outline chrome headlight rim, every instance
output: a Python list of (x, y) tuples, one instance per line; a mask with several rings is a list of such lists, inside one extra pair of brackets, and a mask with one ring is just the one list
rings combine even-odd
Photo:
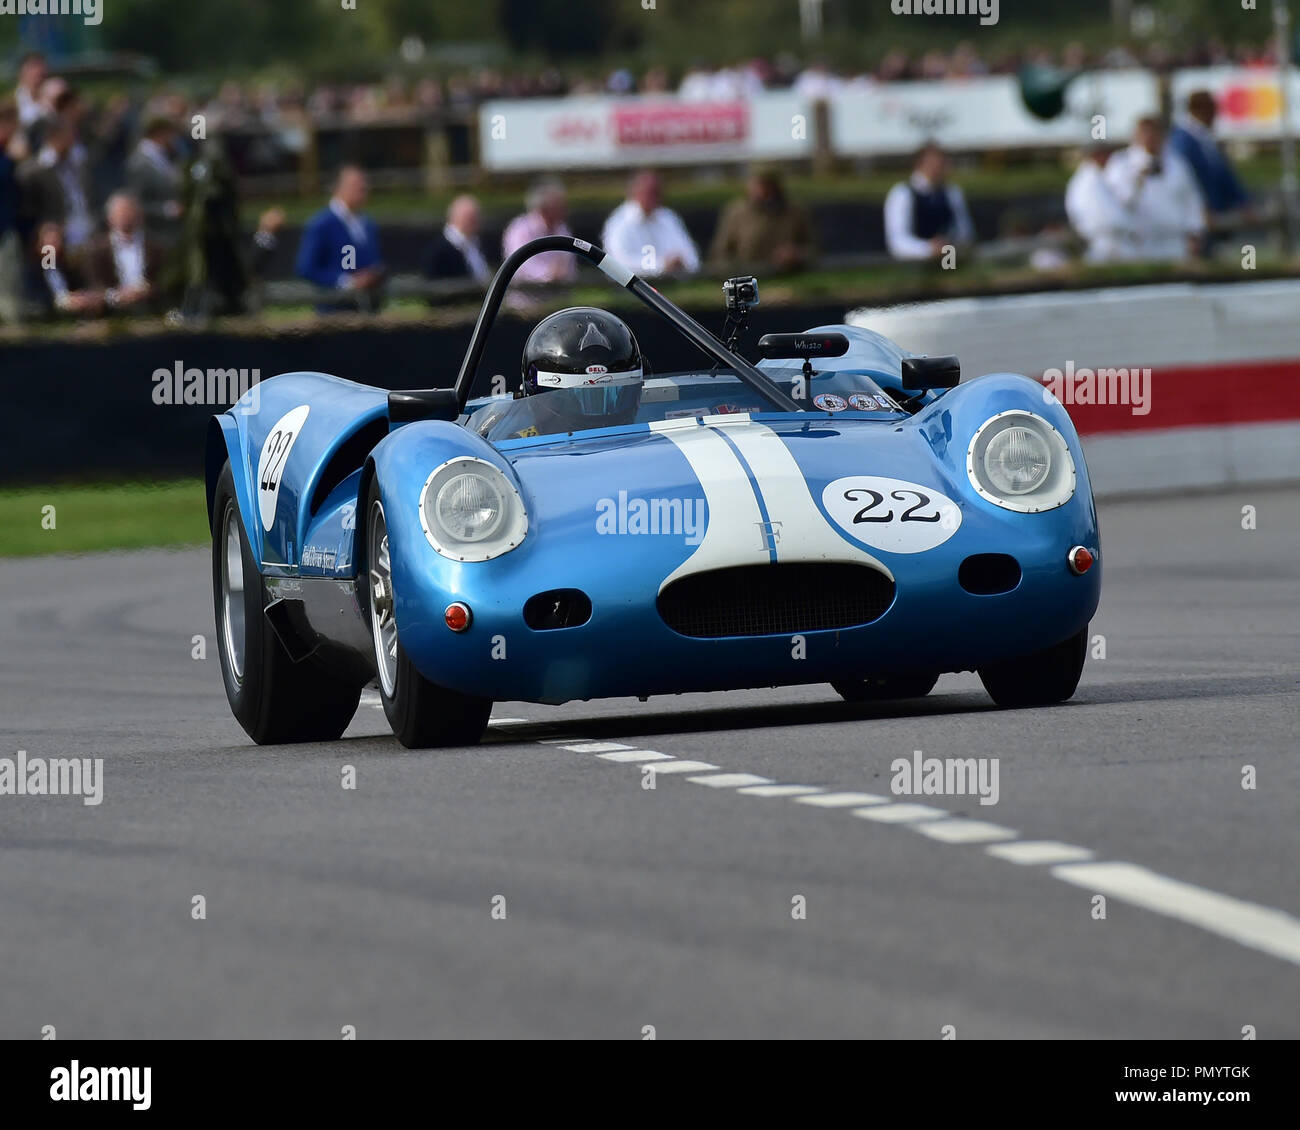
[[(1022, 409), (1012, 409), (997, 413), (987, 419), (974, 433), (967, 450), (966, 468), (969, 480), (979, 495), (1000, 508), (1020, 513), (1037, 513), (1056, 509), (1066, 504), (1073, 498), (1077, 488), (1077, 469), (1064, 436), (1046, 418)], [(986, 479), (982, 461), (984, 451), (996, 434), (1014, 426), (1024, 426), (1037, 433), (1047, 442), (1053, 462), (1053, 467), (1043, 484), (1026, 493), (1018, 495), (1000, 495)]]
[[(473, 456), (456, 456), (435, 467), (426, 479), (420, 493), (418, 506), (421, 526), (431, 547), (442, 556), (457, 562), (478, 562), (490, 560), (509, 552), (523, 542), (528, 530), (528, 517), (522, 496), (506, 474), (492, 462)], [(475, 474), (487, 480), (503, 499), (505, 506), (501, 521), (491, 536), (478, 541), (468, 541), (457, 538), (438, 521), (436, 514), (437, 491), (461, 474)]]

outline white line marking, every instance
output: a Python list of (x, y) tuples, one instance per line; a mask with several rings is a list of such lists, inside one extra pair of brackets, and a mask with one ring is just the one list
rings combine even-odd
[(1018, 834), (1015, 830), (978, 820), (958, 818), (919, 823), (912, 829), (940, 842), (957, 844), (972, 843), (985, 843), (1000, 840), (1014, 840)]
[(600, 759), (618, 763), (632, 763), (665, 760), (673, 760), (673, 756), (655, 751), (626, 749), (620, 751), (598, 754)]
[(945, 810), (918, 804), (889, 804), (884, 806), (855, 809), (851, 814), (857, 817), (885, 823), (904, 823), (941, 818), (950, 815)]
[(534, 739), (540, 744), (556, 744), (563, 745), (569, 743), (574, 743), (584, 741), (579, 735), (570, 735), (563, 737), (558, 737), (539, 739)]
[(832, 792), (793, 798), (798, 803), (827, 808), (866, 806), (890, 803), (888, 798), (872, 794), (852, 792)]
[(503, 717), (499, 718), (491, 718), (488, 725), (495, 725), (516, 724), (529, 722), (530, 720), (525, 718), (509, 717)]
[(563, 747), (573, 752), (584, 753), (603, 753), (621, 750), (627, 750), (636, 748), (625, 744), (606, 742), (588, 742), (586, 743), (570, 744)]
[(684, 760), (669, 760), (663, 763), (656, 762), (645, 765), (645, 769), (658, 773), (684, 773), (691, 772), (698, 773), (708, 770), (715, 770), (720, 768), (713, 764), (700, 761)]
[(769, 785), (757, 785), (741, 788), (737, 791), (746, 795), (771, 798), (784, 797), (794, 797), (824, 792), (823, 789), (808, 786), (771, 784)]
[(703, 776), (698, 776), (687, 778), (690, 782), (717, 788), (737, 788), (744, 786), (771, 784), (771, 779), (747, 773), (720, 773)]
[(991, 846), (986, 849), (988, 854), (1020, 865), (1037, 865), (1067, 863), (1092, 859), (1094, 854), (1090, 849), (1055, 841), (1024, 841)]
[(1130, 862), (1062, 864), (1050, 869), (1053, 876), (1093, 892), (1100, 893), (1180, 920), (1244, 945), (1300, 965), (1300, 920), (1282, 911), (1213, 892), (1192, 884), (1172, 879)]

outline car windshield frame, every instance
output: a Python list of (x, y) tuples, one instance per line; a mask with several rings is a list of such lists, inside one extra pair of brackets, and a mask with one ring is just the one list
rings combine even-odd
[(594, 265), (616, 285), (630, 292), (712, 360), (717, 366), (728, 370), (765, 401), (772, 411), (798, 413), (807, 411), (750, 362), (729, 349), (720, 340), (644, 280), (611, 258), (601, 247), (569, 236), (547, 236), (526, 243), (505, 259), (492, 278), (453, 387), (447, 388), (397, 391), (389, 395), (389, 415), (394, 424), (422, 418), (457, 419), (464, 411), (493, 325), (509, 286), (520, 266), (537, 255), (553, 252), (569, 253)]

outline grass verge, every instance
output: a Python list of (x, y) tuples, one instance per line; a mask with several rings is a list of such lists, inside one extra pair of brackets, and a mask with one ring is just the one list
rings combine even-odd
[(177, 481), (63, 485), (0, 489), (0, 557), (5, 558), (200, 544), (209, 540), (203, 482), (195, 478)]

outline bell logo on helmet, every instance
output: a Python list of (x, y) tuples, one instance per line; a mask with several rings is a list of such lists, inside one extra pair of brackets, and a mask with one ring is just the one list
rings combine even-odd
[(586, 367), (586, 373), (590, 375), (605, 374), (609, 372), (608, 367), (600, 364), (594, 364)]

